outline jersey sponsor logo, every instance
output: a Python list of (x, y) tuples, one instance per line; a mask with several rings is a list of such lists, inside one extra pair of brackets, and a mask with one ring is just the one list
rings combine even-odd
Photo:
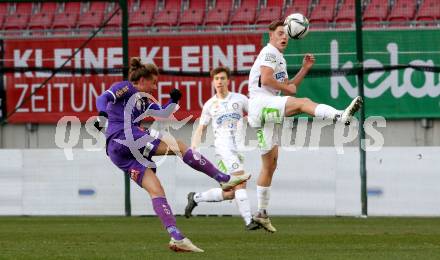
[(278, 80), (284, 80), (285, 76), (286, 78), (286, 73), (283, 71), (275, 74), (275, 79)]
[(123, 88), (116, 91), (115, 95), (118, 99), (119, 98), (125, 94), (128, 90), (129, 88), (128, 86), (124, 86)]
[(217, 118), (216, 122), (219, 126), (220, 125), (224, 122), (228, 120), (239, 120), (241, 119), (241, 115), (237, 113), (228, 113), (223, 115), (218, 118)]
[(264, 60), (268, 62), (275, 63), (276, 63), (276, 55), (272, 53), (266, 53)]

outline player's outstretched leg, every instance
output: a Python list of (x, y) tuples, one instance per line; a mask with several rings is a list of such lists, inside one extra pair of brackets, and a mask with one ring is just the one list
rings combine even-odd
[(209, 160), (199, 153), (195, 152), (191, 149), (187, 149), (183, 156), (183, 161), (188, 165), (196, 170), (204, 173), (219, 182), (220, 185), (223, 190), (228, 190), (232, 188), (249, 179), (251, 175), (247, 173), (240, 175), (228, 175), (222, 172), (215, 167)]

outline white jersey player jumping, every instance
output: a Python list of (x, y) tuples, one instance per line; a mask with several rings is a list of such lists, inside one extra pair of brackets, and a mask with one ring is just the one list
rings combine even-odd
[[(192, 141), (192, 149), (196, 149), (200, 143), (203, 132), (207, 127), (211, 120), (215, 139), (214, 143), (219, 169), (226, 173), (234, 175), (244, 175), (243, 161), (243, 157), (239, 149), (244, 146), (243, 119), (244, 113), (248, 111), (248, 100), (246, 96), (238, 93), (229, 92), (228, 88), (230, 81), (230, 72), (228, 68), (224, 67), (218, 67), (211, 71), (212, 83), (216, 91), (216, 95), (211, 98), (204, 104), (199, 124), (194, 134)], [(201, 202), (217, 202), (225, 200), (231, 200), (235, 198), (239, 211), (245, 222), (247, 230), (254, 230), (261, 227), (252, 218), (250, 206), (246, 190), (246, 183), (244, 182), (230, 190), (225, 191), (220, 188), (213, 188), (203, 192), (190, 192), (187, 197), (188, 203), (185, 209), (185, 216), (189, 219), (194, 208)]]
[(278, 147), (280, 139), (280, 125), (284, 117), (288, 117), (302, 112), (312, 116), (344, 122), (348, 126), (353, 115), (362, 105), (361, 97), (356, 97), (345, 110), (338, 110), (328, 105), (316, 103), (307, 98), (298, 98), (294, 97), (300, 84), (315, 62), (315, 57), (311, 53), (304, 56), (302, 67), (293, 79), (289, 80), (287, 72), (287, 65), (283, 55), (288, 43), (288, 38), (284, 31), (283, 21), (274, 21), (269, 26), (269, 43), (260, 52), (251, 69), (249, 77), (249, 112), (248, 119), (251, 126), (257, 128), (257, 137), (262, 156), (262, 168), (257, 183), (258, 212), (254, 215), (253, 219), (271, 233), (276, 231), (268, 217), (267, 210), (270, 198), (270, 193), (272, 178), (277, 165), (278, 153)]

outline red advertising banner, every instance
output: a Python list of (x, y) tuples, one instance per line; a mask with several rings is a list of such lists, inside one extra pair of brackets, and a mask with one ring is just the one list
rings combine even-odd
[[(122, 80), (122, 74), (92, 74), (58, 73), (39, 90), (40, 85), (52, 74), (47, 72), (29, 72), (6, 73), (6, 88), (7, 114), (16, 109), (18, 110), (7, 121), (14, 123), (34, 122), (39, 123), (55, 123), (63, 116), (78, 116), (82, 122), (96, 114), (95, 102), (97, 96), (107, 89), (115, 82)], [(135, 37), (130, 37), (129, 50), (129, 57), (138, 56), (146, 63), (154, 63), (164, 71), (207, 72), (220, 65), (227, 66), (232, 70), (244, 71), (250, 69), (254, 59), (261, 47), (262, 38), (260, 34), (238, 35), (219, 35), (210, 35)], [(31, 67), (56, 68), (61, 66), (81, 45), (85, 39), (54, 39), (4, 40), (5, 67)], [(214, 93), (209, 77), (177, 76), (164, 75), (159, 77), (158, 91), (154, 94), (160, 103), (166, 103), (169, 97), (168, 93), (173, 88), (179, 88), (183, 93), (180, 109), (176, 114), (177, 119), (193, 115), (196, 119), (200, 114), (203, 105)], [(84, 48), (79, 51), (72, 60), (68, 62), (66, 68), (83, 69), (110, 69), (122, 67), (122, 51), (120, 38), (95, 38)], [(247, 95), (247, 76), (232, 77), (230, 89)], [(25, 99), (26, 101), (22, 106), (18, 107)]]

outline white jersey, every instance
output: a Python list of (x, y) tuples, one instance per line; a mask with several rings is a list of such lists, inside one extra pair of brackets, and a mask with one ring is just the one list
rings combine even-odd
[(259, 96), (276, 96), (280, 94), (280, 91), (265, 85), (261, 84), (261, 73), (260, 66), (266, 66), (272, 68), (274, 72), (273, 76), (277, 81), (282, 82), (288, 79), (287, 68), (286, 61), (282, 53), (275, 47), (269, 43), (268, 43), (260, 52), (253, 65), (250, 72), (249, 77), (249, 97), (252, 98)]
[(228, 96), (224, 99), (219, 99), (216, 95), (211, 98), (204, 104), (200, 121), (200, 125), (208, 125), (212, 118), (212, 125), (215, 138), (215, 146), (218, 148), (227, 145), (228, 148), (236, 148), (243, 144), (243, 114), (248, 111), (248, 100), (246, 96), (238, 93), (229, 92)]

